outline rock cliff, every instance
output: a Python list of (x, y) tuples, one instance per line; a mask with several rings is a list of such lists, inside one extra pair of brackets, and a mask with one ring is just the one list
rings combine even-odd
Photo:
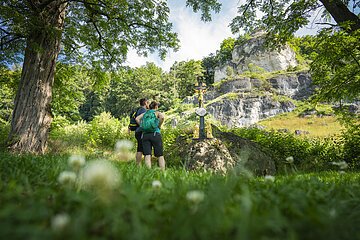
[(214, 78), (214, 82), (217, 82), (232, 74), (228, 72), (232, 72), (235, 74), (240, 74), (246, 71), (263, 71), (270, 72), (284, 70), (288, 69), (288, 68), (297, 66), (296, 56), (294, 51), (287, 45), (281, 47), (276, 49), (272, 49), (266, 48), (264, 44), (265, 40), (265, 32), (256, 32), (249, 40), (245, 42), (240, 45), (234, 47), (232, 54), (232, 59), (225, 64), (222, 65), (215, 68)]
[[(205, 105), (208, 112), (217, 120), (229, 127), (244, 127), (249, 126), (261, 120), (280, 114), (293, 111), (295, 108), (294, 100), (300, 100), (308, 98), (313, 93), (313, 88), (311, 78), (309, 74), (305, 72), (291, 73), (275, 75), (265, 80), (246, 77), (238, 77), (234, 79), (220, 82), (204, 95)], [(190, 103), (197, 104), (197, 97), (185, 99), (185, 103)]]

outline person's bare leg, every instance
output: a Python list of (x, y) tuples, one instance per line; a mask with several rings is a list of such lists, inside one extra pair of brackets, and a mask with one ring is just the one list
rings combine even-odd
[(137, 152), (136, 155), (136, 162), (139, 166), (141, 163), (143, 153), (141, 152)]
[(149, 168), (151, 168), (151, 155), (145, 155), (145, 165)]
[(160, 156), (158, 160), (159, 162), (159, 166), (161, 170), (165, 170), (165, 163), (164, 156)]

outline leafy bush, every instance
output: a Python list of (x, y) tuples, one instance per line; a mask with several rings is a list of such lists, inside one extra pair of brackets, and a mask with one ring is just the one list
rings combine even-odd
[(358, 169), (360, 168), (360, 123), (356, 123), (358, 124), (353, 124), (348, 126), (346, 130), (343, 134), (343, 141), (344, 147), (343, 145), (344, 151), (343, 156), (345, 161), (350, 164), (354, 167)]
[(182, 155), (181, 154), (182, 149), (180, 148), (185, 146), (179, 146), (178, 142), (179, 138), (187, 138), (187, 139), (191, 138), (192, 131), (192, 127), (191, 126), (185, 127), (187, 126), (177, 126), (176, 128), (168, 127), (162, 131), (162, 135), (164, 150), (164, 156), (168, 167), (169, 166), (176, 166), (178, 167), (182, 165), (184, 160)]
[(89, 142), (92, 146), (96, 147), (113, 148), (117, 140), (122, 139), (124, 135), (121, 130), (122, 130), (122, 126), (119, 120), (111, 116), (111, 114), (103, 112), (92, 120), (89, 125), (90, 142)]
[(5, 147), (5, 142), (7, 138), (10, 131), (10, 127), (11, 127), (9, 123), (1, 120), (0, 118), (0, 149)]
[(89, 140), (89, 133), (90, 135), (89, 125), (84, 121), (80, 121), (75, 124), (73, 124), (62, 126), (62, 123), (56, 122), (52, 125), (53, 127), (50, 132), (49, 143), (49, 148), (54, 152), (60, 152), (70, 148), (70, 149), (75, 148), (84, 148), (87, 144)]
[(341, 160), (341, 148), (331, 138), (327, 139), (306, 139), (298, 138), (292, 134), (271, 131), (271, 132), (266, 131), (255, 128), (240, 128), (234, 130), (234, 133), (242, 137), (250, 139), (271, 151), (275, 160), (278, 170), (282, 170), (286, 164), (285, 158), (292, 156), (294, 159), (294, 164), (298, 166), (303, 170), (309, 171), (329, 169), (331, 167), (330, 162)]

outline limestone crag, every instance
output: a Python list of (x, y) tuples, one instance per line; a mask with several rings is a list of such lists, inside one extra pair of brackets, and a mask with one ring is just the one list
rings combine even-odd
[(222, 65), (215, 68), (214, 81), (217, 82), (225, 78), (229, 75), (229, 68), (236, 74), (240, 74), (246, 71), (265, 71), (270, 72), (289, 69), (287, 68), (297, 66), (296, 56), (294, 51), (287, 45), (285, 45), (277, 49), (271, 49), (265, 48), (264, 42), (265, 42), (265, 32), (258, 32), (252, 36), (249, 40), (240, 45), (234, 47), (232, 54), (232, 59), (225, 64)]
[(237, 99), (224, 99), (211, 103), (206, 107), (208, 112), (216, 119), (226, 126), (231, 127), (244, 127), (249, 126), (256, 123), (261, 120), (283, 113), (292, 111), (295, 109), (295, 105), (290, 101), (282, 101), (282, 102), (273, 100), (271, 96), (243, 97), (240, 94)]
[(277, 94), (287, 96), (293, 99), (297, 100), (301, 100), (310, 97), (314, 90), (314, 85), (313, 87), (310, 73), (302, 72), (297, 74), (281, 74), (268, 80), (271, 85), (271, 87)]
[[(299, 100), (308, 98), (312, 93), (314, 89), (312, 85), (310, 74), (306, 72), (301, 72), (297, 73), (292, 73), (275, 75), (267, 80), (263, 80), (246, 77), (240, 77), (219, 83), (218, 86), (206, 92), (204, 96), (207, 111), (216, 119), (228, 127), (244, 127), (249, 126), (261, 120), (280, 114), (293, 111), (295, 106), (291, 99)], [(197, 97), (189, 97), (183, 103), (197, 104)]]

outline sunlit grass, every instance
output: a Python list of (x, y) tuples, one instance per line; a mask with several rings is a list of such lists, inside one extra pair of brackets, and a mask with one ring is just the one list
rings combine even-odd
[(287, 113), (271, 118), (261, 121), (257, 124), (264, 126), (268, 129), (272, 129), (276, 130), (281, 129), (288, 129), (290, 133), (294, 133), (296, 129), (297, 130), (306, 131), (310, 133), (302, 136), (315, 137), (327, 137), (337, 135), (341, 133), (344, 128), (336, 118), (335, 116), (326, 116), (320, 117), (313, 115), (308, 116), (304, 117), (298, 117), (297, 113)]
[[(116, 185), (112, 184), (106, 191), (96, 191), (92, 188), (81, 188), (59, 181), (60, 174), (74, 167), (74, 157), (48, 155), (44, 156), (16, 155), (0, 152), (0, 223), (0, 239), (7, 239), (359, 239), (358, 226), (360, 215), (359, 203), (360, 195), (360, 174), (356, 172), (340, 172), (335, 165), (333, 171), (319, 173), (297, 174), (293, 172), (282, 176), (253, 177), (241, 175), (236, 171), (223, 176), (205, 172), (189, 172), (182, 168), (176, 167), (161, 171), (157, 168), (149, 169), (143, 166), (139, 167), (133, 162), (110, 162), (119, 174), (109, 174), (110, 178), (105, 183), (115, 178), (121, 178)], [(84, 172), (87, 164), (96, 162), (98, 157), (87, 155)], [(76, 169), (84, 163), (81, 158), (80, 164), (76, 165)], [(72, 183), (80, 179), (72, 177)], [(81, 168), (77, 174), (81, 176)], [(97, 177), (97, 181), (104, 179)]]

